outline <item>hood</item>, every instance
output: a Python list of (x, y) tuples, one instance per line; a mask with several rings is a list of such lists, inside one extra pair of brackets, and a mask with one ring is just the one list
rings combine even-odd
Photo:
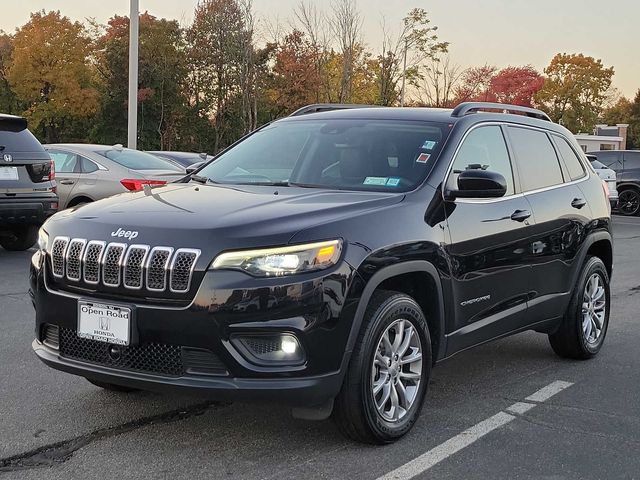
[(128, 243), (126, 238), (111, 235), (119, 229), (138, 232), (129, 243), (212, 249), (214, 253), (227, 249), (286, 244), (298, 232), (311, 227), (370, 212), (402, 201), (404, 195), (400, 193), (341, 191), (291, 187), (198, 185), (192, 183), (169, 185), (144, 192), (125, 193), (56, 214), (44, 225), (51, 238), (58, 235)]

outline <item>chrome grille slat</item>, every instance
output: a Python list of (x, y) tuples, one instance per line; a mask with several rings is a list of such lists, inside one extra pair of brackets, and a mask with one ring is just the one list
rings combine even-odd
[(56, 237), (52, 243), (51, 251), (52, 267), (52, 272), (55, 277), (60, 278), (64, 277), (65, 269), (65, 257), (69, 241), (69, 237)]
[(171, 292), (178, 293), (183, 293), (189, 290), (193, 270), (200, 254), (200, 250), (183, 248), (177, 250), (171, 264), (170, 271), (170, 283), (169, 287)]
[(131, 290), (145, 290), (153, 292), (187, 293), (191, 288), (192, 279), (196, 264), (202, 252), (198, 249), (184, 248), (175, 249), (167, 246), (152, 246), (141, 244), (129, 245), (122, 243), (88, 240), (80, 238), (55, 237), (49, 250), (53, 276), (61, 281), (69, 281), (75, 284), (83, 282), (88, 285), (112, 288), (125, 288)]
[(166, 280), (168, 267), (174, 249), (170, 247), (165, 247), (159, 246), (153, 248), (150, 253), (148, 259), (146, 277), (147, 289), (151, 291), (164, 291), (166, 288)]
[(85, 246), (87, 242), (85, 239), (74, 238), (69, 242), (65, 256), (66, 266), (66, 277), (70, 280), (75, 281), (79, 281), (81, 277), (82, 258)]
[(127, 245), (120, 243), (109, 243), (106, 247), (102, 262), (102, 281), (104, 285), (112, 287), (117, 287), (120, 285), (121, 277), (121, 268), (124, 255)]
[(149, 246), (143, 245), (131, 245), (128, 249), (126, 255), (123, 268), (123, 283), (125, 288), (134, 289), (141, 289), (143, 286), (143, 278), (145, 261), (149, 250)]
[(83, 277), (85, 282), (89, 284), (98, 284), (100, 279), (101, 264), (102, 256), (106, 243), (107, 242), (92, 240), (86, 245), (83, 261)]

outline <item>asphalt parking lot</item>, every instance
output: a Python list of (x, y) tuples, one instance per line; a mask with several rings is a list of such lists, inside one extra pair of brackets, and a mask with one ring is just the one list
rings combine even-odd
[(415, 428), (400, 442), (386, 447), (362, 446), (345, 440), (331, 422), (310, 422), (292, 419), (287, 409), (276, 405), (221, 404), (210, 398), (144, 393), (113, 394), (93, 386), (83, 379), (49, 369), (37, 360), (30, 347), (33, 335), (33, 310), (27, 294), (27, 267), (31, 253), (12, 253), (0, 249), (0, 414), (0, 477), (8, 479), (173, 478), (241, 478), (246, 479), (331, 478), (367, 479), (388, 478), (489, 479), (640, 478), (640, 325), (640, 218), (616, 218), (614, 271), (610, 327), (604, 348), (598, 358), (583, 363), (556, 358), (543, 335), (528, 332), (465, 352), (435, 367), (423, 414)]

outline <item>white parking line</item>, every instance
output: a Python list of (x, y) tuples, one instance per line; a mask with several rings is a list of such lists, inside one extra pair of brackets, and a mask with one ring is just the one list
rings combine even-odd
[(502, 411), (462, 432), (407, 463), (379, 478), (376, 480), (409, 480), (426, 471), (447, 458), (465, 448), (489, 433), (507, 424), (522, 414), (535, 407), (537, 403), (543, 402), (574, 384), (562, 381), (555, 381), (526, 398), (530, 402), (537, 402), (535, 403), (517, 402), (506, 409), (507, 413)]

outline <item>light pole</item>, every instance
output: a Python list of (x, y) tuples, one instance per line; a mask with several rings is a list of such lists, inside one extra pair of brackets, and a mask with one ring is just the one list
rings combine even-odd
[(129, 40), (129, 77), (128, 100), (128, 139), (127, 146), (133, 149), (137, 149), (137, 115), (138, 93), (138, 51), (139, 29), (139, 0), (130, 0), (130, 17)]

